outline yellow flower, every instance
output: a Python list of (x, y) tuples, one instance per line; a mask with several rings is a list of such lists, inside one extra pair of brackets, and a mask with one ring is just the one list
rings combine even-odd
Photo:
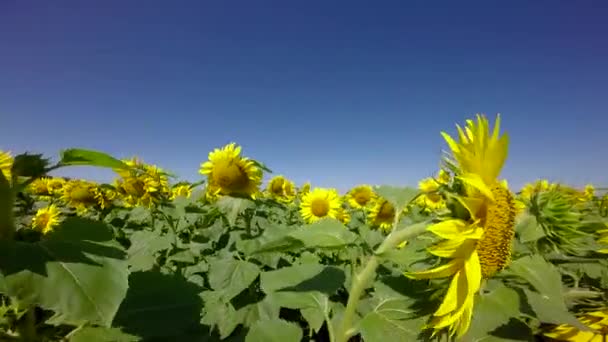
[(11, 182), (11, 171), (14, 159), (13, 158), (10, 153), (11, 152), (6, 152), (2, 150), (0, 150), (0, 170), (9, 183)]
[(309, 182), (307, 182), (302, 185), (303, 186), (299, 189), (298, 193), (298, 197), (301, 198), (305, 195), (310, 192), (311, 187), (311, 183)]
[(374, 202), (372, 207), (369, 213), (367, 218), (369, 223), (371, 227), (377, 227), (385, 231), (390, 231), (393, 225), (395, 218), (395, 208), (390, 202), (383, 198), (377, 198)]
[(348, 211), (342, 207), (338, 210), (338, 212), (336, 218), (344, 224), (346, 224), (345, 225), (349, 223), (351, 219), (351, 217)]
[(95, 187), (95, 198), (99, 207), (103, 210), (111, 207), (118, 196), (118, 193), (114, 189), (102, 187)]
[(62, 189), (66, 181), (62, 178), (52, 177), (54, 178), (49, 178), (47, 181), (47, 188), (49, 193), (54, 196), (55, 195), (60, 195), (62, 191)]
[(544, 334), (546, 336), (558, 341), (584, 342), (601, 342), (606, 341), (608, 334), (608, 310), (604, 310), (585, 313), (579, 317), (579, 321), (594, 331), (582, 331), (577, 328), (567, 324), (558, 325), (549, 332)]
[(47, 234), (48, 232), (52, 231), (55, 226), (60, 222), (59, 215), (60, 217), (60, 212), (54, 204), (52, 204), (47, 207), (42, 208), (37, 210), (36, 214), (32, 220), (32, 228), (39, 231), (43, 234)]
[(279, 175), (272, 178), (268, 183), (266, 191), (269, 197), (281, 202), (285, 203), (289, 203), (293, 201), (295, 197), (295, 186), (293, 182), (287, 179), (283, 175)]
[(84, 180), (69, 180), (64, 185), (61, 198), (69, 207), (76, 209), (79, 214), (84, 213), (97, 205), (97, 201), (96, 196), (97, 186), (95, 183)]
[(364, 185), (360, 185), (355, 187), (349, 191), (346, 197), (351, 207), (360, 209), (366, 207), (370, 204), (376, 199), (376, 195), (371, 186), (366, 184)]
[(337, 219), (342, 204), (337, 191), (333, 189), (314, 188), (312, 191), (304, 195), (300, 204), (300, 212), (305, 221), (309, 224), (317, 221), (320, 219), (328, 217)]
[(423, 179), (419, 182), (418, 187), (422, 194), (416, 198), (415, 203), (423, 209), (423, 211), (429, 212), (444, 208), (446, 204), (442, 196), (438, 193), (439, 187), (448, 183), (449, 181), (449, 174), (441, 169), (437, 178), (437, 179), (431, 177)]
[(182, 197), (189, 198), (192, 194), (192, 190), (188, 184), (184, 184), (186, 185), (177, 185), (173, 187), (171, 191), (171, 195), (170, 199), (173, 200), (178, 197)]
[(43, 200), (50, 200), (53, 196), (57, 195), (61, 195), (62, 189), (65, 183), (65, 179), (59, 178), (41, 177), (34, 180), (29, 186), (29, 191), (40, 199)]
[(240, 196), (254, 197), (259, 190), (259, 187), (262, 181), (262, 171), (253, 160), (241, 156), (241, 147), (234, 143), (230, 143), (221, 149), (216, 149), (209, 153), (208, 160), (202, 164), (199, 173), (208, 177), (207, 186), (207, 190), (211, 197), (219, 195)]
[(482, 279), (488, 278), (505, 267), (510, 262), (511, 246), (514, 235), (515, 205), (512, 194), (497, 178), (507, 157), (508, 139), (505, 135), (499, 137), (500, 116), (497, 120), (491, 135), (486, 117), (477, 115), (477, 123), (469, 119), (464, 130), (457, 126), (459, 134), (459, 142), (442, 132), (456, 162), (448, 161), (458, 167), (457, 179), (463, 183), (465, 194), (457, 198), (470, 214), (470, 218), (454, 217), (430, 226), (428, 230), (444, 240), (429, 248), (429, 252), (438, 257), (450, 259), (447, 263), (426, 271), (416, 272), (407, 275), (419, 279), (452, 277), (446, 294), (429, 325), (435, 332), (447, 328), (450, 335), (462, 336), (470, 326), (475, 296), (480, 288)]
[(169, 188), (167, 175), (162, 169), (154, 165), (148, 165), (134, 158), (131, 160), (122, 161), (132, 168), (123, 170), (119, 169), (115, 170), (121, 178), (115, 180), (115, 187), (126, 207), (131, 207), (140, 206), (151, 207), (157, 204), (164, 198), (168, 198), (171, 192)]

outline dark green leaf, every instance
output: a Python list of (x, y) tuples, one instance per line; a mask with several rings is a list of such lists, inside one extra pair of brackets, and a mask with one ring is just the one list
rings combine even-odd
[(186, 329), (198, 326), (202, 303), (199, 293), (201, 288), (179, 276), (167, 275), (157, 272), (147, 271), (149, 272), (138, 272), (131, 274), (129, 291), (117, 314), (113, 325), (120, 327), (126, 332), (147, 338), (172, 336)]
[(525, 243), (528, 242), (532, 242), (545, 237), (544, 231), (537, 221), (535, 216), (528, 214), (522, 214), (518, 219), (515, 229), (519, 236), (520, 241)]
[(343, 224), (336, 220), (332, 219), (323, 219), (312, 224), (296, 229), (288, 235), (302, 242), (305, 248), (339, 248), (354, 243), (357, 238), (357, 235), (346, 228)]
[(239, 215), (248, 209), (254, 207), (254, 202), (248, 199), (226, 196), (222, 196), (216, 203), (216, 205), (219, 209), (226, 217), (231, 225), (234, 225)]
[(261, 274), (261, 287), (264, 292), (269, 293), (280, 291), (290, 291), (297, 292), (318, 291), (331, 295), (340, 288), (344, 284), (345, 276), (343, 271), (337, 267), (327, 266), (316, 264), (302, 264), (283, 268), (273, 271), (265, 272)]

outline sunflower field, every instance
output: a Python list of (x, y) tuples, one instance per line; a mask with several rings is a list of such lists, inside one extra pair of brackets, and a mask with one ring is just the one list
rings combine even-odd
[[(0, 341), (128, 342), (133, 341), (235, 341), (258, 342), (319, 341), (337, 342), (438, 341), (606, 341), (608, 333), (608, 195), (590, 185), (580, 189), (540, 179), (515, 190), (499, 175), (508, 155), (509, 137), (500, 130), (500, 115), (493, 124), (483, 115), (477, 115), (451, 133), (440, 133), (448, 146), (436, 175), (407, 187), (360, 185), (343, 194), (334, 189), (294, 183), (286, 176), (274, 174), (265, 164), (245, 156), (235, 142), (213, 150), (200, 165), (200, 182), (180, 182), (169, 172), (138, 159), (120, 160), (96, 150), (64, 149), (56, 162), (39, 154), (0, 152)], [(61, 168), (79, 165), (111, 168), (117, 176), (111, 185), (55, 176)]]

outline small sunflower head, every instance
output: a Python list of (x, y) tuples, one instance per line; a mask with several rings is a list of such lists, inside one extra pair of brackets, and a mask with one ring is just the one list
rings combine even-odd
[(241, 147), (232, 142), (220, 149), (216, 149), (209, 153), (208, 161), (202, 163), (199, 173), (207, 176), (207, 190), (212, 192), (213, 195), (244, 196), (249, 197), (254, 197), (259, 191), (259, 187), (262, 181), (263, 172), (254, 161), (241, 156)]
[(70, 180), (64, 185), (61, 198), (69, 207), (76, 209), (78, 213), (83, 213), (96, 206), (97, 202), (96, 196), (97, 184), (84, 180)]
[(368, 221), (370, 226), (377, 227), (385, 231), (389, 231), (392, 227), (395, 219), (395, 209), (393, 205), (387, 200), (383, 198), (379, 198), (375, 200), (373, 205), (368, 215)]
[(350, 213), (343, 207), (341, 207), (338, 211), (336, 218), (345, 225), (349, 223), (351, 219)]
[(267, 186), (266, 192), (269, 197), (283, 203), (288, 203), (293, 201), (295, 197), (295, 186), (293, 182), (285, 178), (284, 176), (279, 175), (272, 178), (269, 182)]
[(171, 191), (171, 195), (170, 199), (173, 200), (178, 197), (182, 197), (189, 198), (192, 194), (192, 190), (189, 184), (181, 184), (173, 187)]
[(305, 221), (309, 224), (317, 221), (323, 218), (329, 217), (332, 218), (337, 218), (341, 205), (340, 197), (335, 189), (314, 188), (313, 190), (304, 196), (300, 205), (300, 212)]
[(57, 207), (53, 203), (47, 207), (42, 208), (37, 211), (32, 221), (32, 228), (36, 230), (41, 232), (42, 234), (46, 234), (50, 232), (59, 224), (60, 220), (60, 213)]
[(120, 177), (115, 180), (115, 187), (126, 207), (131, 207), (140, 206), (151, 207), (159, 203), (161, 200), (169, 197), (171, 193), (168, 182), (168, 178), (165, 172), (160, 168), (154, 165), (145, 164), (140, 159), (132, 158), (134, 159), (122, 161), (131, 168), (120, 170), (116, 170)]
[(377, 196), (370, 185), (364, 184), (365, 185), (360, 185), (353, 188), (347, 193), (346, 198), (350, 206), (354, 208), (360, 209), (365, 208), (374, 202)]
[(300, 189), (299, 188), (298, 195), (299, 197), (303, 197), (305, 195), (310, 192), (311, 187), (311, 183), (309, 182), (305, 182), (307, 183), (304, 183)]

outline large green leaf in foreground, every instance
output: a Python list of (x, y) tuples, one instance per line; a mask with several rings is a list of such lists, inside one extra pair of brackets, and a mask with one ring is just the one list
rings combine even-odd
[(127, 291), (128, 283), (128, 273), (124, 250), (112, 239), (112, 235), (108, 228), (102, 223), (79, 218), (68, 218), (54, 231), (37, 243), (6, 241), (0, 242), (0, 269), (2, 273), (0, 280), (0, 290), (10, 296), (16, 296), (22, 303), (36, 304), (55, 313), (50, 323), (63, 323), (78, 325), (88, 321), (103, 326), (109, 327)]

